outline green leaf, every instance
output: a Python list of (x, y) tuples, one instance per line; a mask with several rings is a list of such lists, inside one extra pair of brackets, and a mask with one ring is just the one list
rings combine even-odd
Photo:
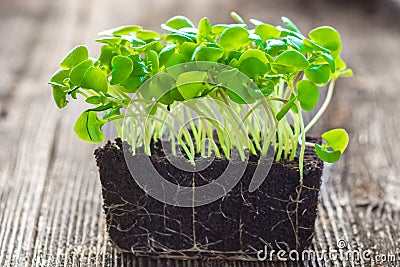
[[(129, 42), (124, 44), (132, 43), (131, 44), (136, 47), (141, 47), (146, 45), (146, 42), (140, 39), (135, 36), (122, 36), (121, 38), (125, 39), (123, 40)], [(121, 46), (119, 46), (119, 49), (124, 49), (127, 47)], [(122, 50), (121, 53), (119, 54), (122, 54)]]
[(136, 32), (136, 37), (140, 39), (145, 41), (152, 40), (156, 39), (160, 37), (160, 34), (154, 31), (148, 30), (141, 30)]
[(287, 43), (281, 40), (277, 39), (270, 39), (266, 41), (266, 51), (269, 55), (274, 56), (278, 55), (280, 52), (287, 49)]
[(322, 56), (326, 61), (329, 64), (330, 70), (333, 74), (334, 73), (336, 69), (335, 60), (329, 53), (323, 53)]
[(193, 55), (194, 55), (194, 59), (197, 61), (203, 61), (216, 62), (224, 55), (224, 51), (222, 49), (213, 47), (208, 47), (200, 46), (196, 48)]
[(230, 99), (239, 104), (250, 104), (255, 102), (255, 100), (261, 98), (262, 94), (257, 86), (253, 83), (249, 77), (245, 75), (235, 68), (229, 68), (217, 72), (213, 78), (216, 84), (220, 85), (224, 88)]
[(171, 56), (165, 64), (165, 66), (166, 68), (180, 64), (186, 62), (186, 60), (185, 56), (179, 53), (175, 53), (171, 55)]
[(269, 61), (264, 52), (260, 50), (256, 49), (249, 49), (242, 54), (239, 59), (239, 64), (244, 60), (251, 58), (255, 58), (256, 59), (264, 64), (269, 64)]
[(109, 110), (103, 115), (103, 119), (107, 119), (108, 118), (115, 115), (121, 115), (121, 112), (120, 111), (121, 107), (117, 107), (113, 108)]
[(219, 44), (224, 48), (229, 50), (233, 49), (237, 50), (249, 43), (249, 34), (247, 30), (241, 27), (235, 26), (236, 27), (231, 27), (224, 30), (221, 35), (219, 40)]
[(159, 56), (159, 62), (160, 66), (162, 66), (166, 64), (166, 63), (175, 52), (176, 46), (175, 44), (170, 44), (172, 45), (167, 45), (160, 51)]
[(271, 69), (274, 74), (284, 74), (285, 76), (289, 76), (295, 73), (297, 69), (291, 66), (287, 66), (279, 64), (273, 63), (275, 64), (271, 64)]
[(83, 61), (73, 68), (70, 73), (70, 80), (72, 84), (76, 86), (80, 86), (86, 72), (89, 68), (94, 66), (94, 64), (92, 60), (88, 59), (88, 60)]
[(259, 35), (263, 43), (267, 42), (266, 41), (266, 40), (271, 39), (279, 38), (281, 33), (279, 30), (277, 30), (275, 26), (268, 24), (261, 24), (255, 27), (255, 34)]
[(93, 89), (94, 91), (107, 93), (108, 87), (108, 82), (106, 74), (100, 69), (95, 67), (90, 67), (86, 72), (81, 83), (81, 87), (87, 89)]
[(61, 69), (52, 75), (52, 76), (49, 83), (52, 87), (52, 92), (54, 101), (56, 104), (58, 108), (64, 108), (68, 103), (67, 98), (66, 100), (67, 94), (67, 90), (69, 90), (69, 86), (65, 85), (65, 81), (68, 79), (70, 71), (68, 70)]
[(254, 78), (258, 75), (267, 73), (270, 69), (269, 62), (263, 51), (258, 50), (256, 49), (250, 49), (243, 53), (239, 59), (238, 64), (238, 69), (249, 77)]
[(138, 76), (144, 76), (148, 74), (147, 67), (141, 56), (136, 54), (133, 54), (129, 56), (129, 57), (133, 63), (133, 70), (131, 74), (131, 75)]
[(158, 102), (168, 105), (173, 103), (175, 99), (171, 96), (171, 91), (175, 84), (175, 80), (168, 74), (164, 72), (162, 72), (152, 78), (149, 84), (148, 92), (144, 92), (144, 96), (146, 96), (148, 100), (153, 98)]
[(263, 49), (265, 48), (264, 44), (260, 36), (256, 34), (255, 35), (255, 31), (254, 29), (252, 30), (247, 31), (249, 32), (249, 40), (253, 42), (254, 42), (254, 43), (258, 48)]
[[(237, 62), (242, 54), (242, 52), (235, 50), (231, 50), (229, 51), (225, 51), (227, 61), (237, 60)], [(238, 61), (237, 63), (236, 61), (236, 67), (237, 65)]]
[(302, 40), (296, 37), (292, 36), (288, 36), (282, 39), (289, 45), (295, 49), (303, 53), (309, 52), (311, 50), (306, 46), (304, 45)]
[(235, 92), (231, 90), (229, 90), (225, 92), (227, 93), (227, 94), (232, 101), (241, 105), (246, 104), (250, 104), (254, 102), (254, 99), (253, 101), (249, 101), (246, 99), (250, 99), (250, 96), (243, 96), (243, 95), (245, 91), (243, 91), (240, 95)]
[(133, 64), (132, 60), (128, 57), (122, 56), (114, 56), (112, 60), (112, 70), (110, 84), (113, 85), (121, 83), (123, 81), (128, 78), (130, 74), (133, 70)]
[(102, 103), (102, 97), (98, 96), (93, 96), (89, 97), (84, 101), (90, 104), (97, 105)]
[(294, 104), (294, 103), (297, 98), (295, 97), (291, 97), (289, 101), (284, 105), (283, 106), (279, 112), (277, 113), (276, 118), (279, 121), (287, 114)]
[(178, 30), (175, 30), (175, 31), (180, 33), (184, 33), (190, 36), (195, 39), (196, 38), (198, 33), (198, 29), (193, 27), (185, 27), (187, 28), (182, 28)]
[(309, 80), (314, 83), (319, 84), (325, 84), (329, 81), (330, 77), (330, 68), (328, 64), (324, 64), (320, 65), (312, 65), (308, 68), (305, 70), (305, 74), (308, 80)]
[(99, 35), (108, 35), (119, 36), (128, 35), (132, 33), (138, 32), (138, 31), (142, 30), (142, 28), (141, 26), (133, 25), (128, 25), (126, 26), (122, 26), (114, 28), (100, 32)]
[(208, 18), (206, 16), (199, 21), (198, 28), (197, 42), (200, 43), (211, 34), (212, 28), (212, 26)]
[(131, 73), (131, 75), (125, 80), (120, 84), (123, 86), (125, 92), (130, 93), (135, 93), (137, 89), (141, 86), (147, 77), (148, 76), (138, 76)]
[(99, 38), (95, 40), (96, 42), (103, 43), (107, 44), (111, 46), (115, 46), (120, 44), (122, 40), (121, 37), (101, 37), (103, 38)]
[(172, 34), (176, 34), (184, 36), (194, 41), (197, 37), (197, 29), (195, 28), (187, 28), (175, 29), (168, 26), (164, 24), (162, 24), (161, 27), (163, 29), (170, 32)]
[(168, 34), (166, 38), (166, 41), (170, 43), (179, 43), (190, 42), (194, 41), (193, 38), (186, 34), (182, 33), (170, 33), (172, 34)]
[(324, 46), (319, 45), (316, 43), (310, 40), (305, 38), (304, 40), (303, 38), (303, 44), (317, 51), (319, 51), (330, 54), (331, 52), (330, 50), (323, 47)]
[(164, 46), (164, 44), (159, 40), (155, 40), (151, 41), (149, 40), (147, 44), (143, 45), (140, 45), (134, 48), (137, 52), (144, 52), (144, 53), (150, 50), (153, 50), (159, 52)]
[(343, 70), (347, 68), (347, 64), (339, 57), (336, 57), (335, 60), (336, 69), (339, 70)]
[(281, 33), (280, 37), (283, 37), (292, 36), (302, 40), (306, 38), (302, 35), (302, 34), (295, 31), (290, 30), (279, 26), (275, 27), (282, 32)]
[(333, 28), (328, 26), (323, 26), (312, 30), (309, 34), (310, 39), (319, 45), (328, 49), (333, 52), (339, 50), (341, 47), (341, 42), (339, 33)]
[[(299, 109), (295, 103), (293, 106), (292, 104), (291, 110), (293, 110), (297, 115), (299, 113)], [(290, 101), (291, 99), (296, 97), (297, 98), (297, 96), (295, 96), (293, 93), (290, 97)]]
[(236, 58), (232, 58), (234, 59), (230, 60), (229, 64), (228, 64), (230, 67), (237, 68), (238, 64), (238, 60)]
[(260, 89), (256, 84), (249, 80), (246, 87), (247, 87), (247, 92), (250, 97), (255, 100), (263, 98), (264, 96)]
[(65, 80), (69, 77), (70, 72), (69, 70), (61, 69), (59, 70), (53, 74), (50, 80), (51, 83), (54, 84), (58, 84), (59, 86), (63, 86), (68, 87), (64, 84)]
[(95, 112), (103, 111), (107, 110), (113, 107), (113, 103), (111, 102), (109, 103), (108, 103), (105, 105), (97, 106), (99, 107), (92, 108), (86, 111), (97, 111)]
[(303, 70), (306, 69), (309, 65), (309, 63), (305, 56), (299, 52), (298, 52), (294, 50), (288, 50), (286, 51), (277, 56), (276, 60), (275, 58), (275, 63), (281, 65), (293, 67), (299, 70)]
[(225, 83), (234, 78), (234, 77), (238, 77), (238, 76), (240, 73), (238, 69), (234, 68), (228, 68), (230, 69), (224, 70), (222, 71), (217, 73), (216, 82), (217, 83)]
[(309, 81), (305, 80), (301, 80), (296, 84), (296, 88), (298, 93), (297, 97), (301, 105), (302, 109), (306, 110), (307, 111), (311, 111), (315, 106), (318, 103), (319, 95), (318, 87), (313, 83)]
[(333, 163), (339, 160), (341, 156), (341, 155), (340, 151), (331, 151), (324, 149), (325, 148), (317, 144), (315, 144), (315, 148), (317, 156), (322, 160), (325, 162), (332, 163)]
[(159, 70), (159, 63), (158, 56), (157, 52), (153, 50), (149, 50), (146, 55), (146, 56), (149, 61), (151, 65), (151, 72), (152, 74), (156, 74)]
[(190, 27), (188, 28), (193, 28), (195, 27), (193, 23), (187, 18), (183, 16), (175, 16), (171, 18), (165, 23), (165, 24), (170, 27), (177, 30), (183, 28)]
[(148, 73), (146, 64), (145, 64), (140, 55), (134, 54), (133, 54), (129, 56), (129, 57), (133, 63), (133, 70), (127, 79), (126, 79), (119, 84), (123, 86), (125, 92), (132, 93), (136, 92), (136, 91), (140, 85), (141, 86), (143, 83), (148, 77)]
[(191, 99), (200, 96), (204, 89), (204, 82), (207, 81), (208, 77), (207, 73), (203, 71), (192, 71), (188, 72), (185, 72), (179, 75), (176, 81), (176, 85), (180, 94), (181, 94), (184, 99)]
[(219, 35), (224, 31), (229, 28), (236, 27), (240, 27), (247, 30), (246, 24), (217, 24), (213, 26), (212, 27), (212, 33), (216, 35)]
[(343, 153), (347, 147), (349, 141), (349, 137), (347, 132), (343, 129), (333, 129), (322, 134), (322, 138), (327, 142), (327, 145), (335, 151), (337, 150), (341, 152), (343, 155)]
[(255, 102), (254, 98), (250, 96), (248, 88), (245, 85), (243, 81), (240, 76), (236, 76), (230, 80), (226, 83), (226, 91), (230, 99), (235, 102), (239, 104), (251, 104)]
[(283, 17), (281, 18), (282, 20), (289, 30), (299, 33), (301, 33), (297, 26), (288, 18), (287, 17)]
[(52, 85), (52, 90), (54, 102), (55, 102), (58, 108), (64, 108), (66, 105), (67, 107), (68, 102), (66, 99), (67, 94), (63, 89), (62, 87), (56, 85)]
[(105, 122), (101, 120), (98, 119), (97, 114), (95, 111), (85, 110), (79, 117), (76, 122), (74, 126), (74, 130), (78, 137), (83, 140), (90, 143), (96, 143), (103, 142), (104, 140), (104, 136), (101, 130), (101, 128)]
[(243, 60), (240, 62), (238, 67), (240, 71), (247, 75), (247, 76), (251, 78), (255, 78), (259, 75), (261, 75), (265, 74), (270, 70), (269, 65), (266, 65), (259, 60), (251, 57)]
[(186, 59), (186, 61), (190, 61), (193, 60), (193, 55), (195, 51), (196, 47), (197, 49), (197, 44), (192, 42), (183, 42), (179, 47), (179, 53), (183, 55)]
[(332, 163), (338, 161), (344, 152), (348, 145), (349, 139), (347, 132), (343, 129), (333, 129), (322, 134), (322, 138), (327, 142), (321, 146), (317, 144), (315, 145), (316, 153), (320, 159), (326, 162)]
[(352, 70), (353, 69), (346, 69), (342, 71), (340, 71), (340, 77), (352, 77), (354, 74)]
[(107, 45), (105, 45), (101, 47), (101, 51), (100, 55), (98, 59), (100, 61), (101, 65), (107, 69), (107, 71), (111, 71), (112, 65), (111, 67), (111, 63), (112, 57), (116, 56), (117, 54), (115, 51), (114, 47)]
[(272, 82), (268, 82), (265, 86), (260, 89), (260, 90), (264, 96), (268, 96), (272, 94), (274, 92), (275, 86)]
[(231, 16), (237, 23), (242, 24), (246, 24), (242, 17), (235, 12), (231, 12), (230, 16), (231, 14)]
[(65, 58), (64, 58), (60, 64), (61, 68), (66, 69), (70, 69), (77, 65), (81, 62), (88, 59), (88, 51), (87, 47), (83, 46), (77, 46), (69, 52)]

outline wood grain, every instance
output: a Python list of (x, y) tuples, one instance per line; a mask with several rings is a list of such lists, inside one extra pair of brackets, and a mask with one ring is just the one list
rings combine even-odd
[[(241, 1), (183, 0), (166, 1), (156, 0), (142, 1), (120, 0), (116, 1), (96, 0), (85, 1), (71, 0), (29, 0), (2, 0), (0, 6), (0, 144), (0, 266), (238, 266), (400, 266), (400, 179), (399, 175), (400, 149), (399, 122), (400, 104), (400, 67), (398, 61), (400, 57), (400, 4), (399, 0), (369, 1), (363, 4), (357, 1), (346, 6), (346, 1), (289, 0), (275, 1), (252, 0), (245, 5)], [(251, 17), (278, 24), (281, 14), (293, 18), (305, 31), (322, 24), (332, 24), (341, 32), (344, 45), (343, 55), (357, 74), (355, 78), (339, 81), (335, 100), (315, 132), (337, 127), (344, 127), (350, 131), (351, 143), (344, 159), (327, 169), (324, 175), (316, 234), (312, 248), (320, 256), (330, 248), (335, 248), (338, 240), (346, 241), (349, 249), (360, 251), (370, 249), (378, 255), (394, 255), (398, 258), (393, 262), (319, 259), (300, 263), (251, 263), (215, 261), (190, 261), (158, 260), (118, 254), (108, 242), (102, 210), (101, 189), (92, 154), (95, 147), (83, 143), (76, 138), (72, 130), (74, 121), (83, 107), (75, 104), (62, 111), (57, 110), (52, 101), (47, 80), (57, 68), (57, 63), (70, 48), (79, 43), (86, 43), (93, 52), (100, 46), (92, 41), (99, 30), (124, 24), (140, 24), (154, 30), (171, 15), (184, 14), (196, 20), (208, 15), (214, 23), (228, 21), (228, 13), (236, 9), (247, 19)]]

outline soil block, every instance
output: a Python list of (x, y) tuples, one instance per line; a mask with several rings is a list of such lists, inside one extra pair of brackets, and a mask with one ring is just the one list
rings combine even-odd
[[(165, 204), (149, 196), (133, 179), (126, 163), (121, 139), (113, 141), (94, 151), (99, 169), (108, 232), (111, 240), (121, 252), (130, 252), (140, 255), (152, 255), (162, 257), (218, 257), (229, 258), (233, 257), (255, 258), (257, 252), (265, 248), (277, 250), (281, 249), (302, 251), (310, 245), (314, 233), (323, 163), (316, 155), (312, 148), (307, 148), (305, 153), (304, 182), (300, 186), (299, 177), (298, 157), (292, 163), (283, 160), (278, 163), (274, 161), (264, 182), (255, 192), (249, 192), (248, 188), (258, 161), (256, 156), (250, 157), (242, 177), (235, 187), (223, 197), (211, 203), (197, 207), (179, 207)], [(213, 159), (207, 168), (197, 173), (186, 172), (175, 167), (170, 163), (159, 146), (155, 143), (151, 157), (139, 153), (129, 160), (150, 159), (156, 171), (169, 181), (184, 186), (202, 185), (217, 179), (230, 162), (225, 158)]]

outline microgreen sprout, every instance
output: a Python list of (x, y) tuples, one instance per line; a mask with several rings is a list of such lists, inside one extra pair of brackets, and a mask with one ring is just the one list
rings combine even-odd
[[(325, 26), (316, 28), (304, 35), (290, 19), (283, 17), (283, 26), (275, 26), (252, 18), (250, 26), (237, 14), (232, 12), (233, 24), (211, 24), (208, 18), (202, 18), (196, 25), (184, 16), (173, 17), (160, 26), (167, 32), (162, 34), (134, 25), (120, 27), (101, 32), (101, 37), (95, 41), (103, 44), (98, 58), (90, 57), (86, 46), (78, 46), (71, 50), (60, 64), (61, 69), (52, 76), (50, 82), (53, 89), (54, 101), (59, 108), (65, 107), (71, 99), (83, 98), (92, 107), (84, 111), (77, 120), (74, 129), (78, 137), (87, 142), (96, 143), (105, 141), (101, 126), (109, 122), (114, 123), (120, 137), (131, 145), (135, 154), (136, 147), (142, 147), (147, 154), (151, 154), (151, 140), (164, 137), (166, 127), (171, 131), (172, 153), (178, 153), (175, 144), (181, 148), (192, 163), (197, 154), (207, 158), (214, 152), (216, 157), (230, 157), (231, 150), (236, 150), (243, 160), (246, 151), (264, 156), (267, 148), (273, 143), (275, 151), (275, 160), (293, 160), (299, 155), (300, 176), (302, 180), (305, 145), (314, 145), (317, 155), (325, 162), (336, 162), (348, 145), (348, 136), (344, 129), (335, 129), (321, 135), (326, 143), (321, 145), (306, 143), (306, 134), (324, 113), (332, 97), (336, 80), (341, 77), (351, 76), (352, 72), (340, 57), (342, 46), (339, 33), (332, 27)], [(302, 113), (313, 111), (318, 104), (321, 90), (327, 91), (321, 107), (307, 125), (304, 121)], [(176, 133), (173, 125), (187, 117), (191, 118), (194, 110), (202, 118), (197, 121), (189, 120), (188, 126)], [(195, 70), (173, 71), (186, 64), (202, 62), (216, 64)], [(144, 130), (136, 126), (141, 117), (149, 119)], [(219, 111), (225, 124), (218, 125), (214, 109)], [(212, 104), (190, 101), (195, 99), (206, 99)], [(166, 84), (170, 87), (167, 92), (162, 85)], [(218, 70), (218, 64), (226, 67)], [(178, 107), (185, 100), (185, 105)]]

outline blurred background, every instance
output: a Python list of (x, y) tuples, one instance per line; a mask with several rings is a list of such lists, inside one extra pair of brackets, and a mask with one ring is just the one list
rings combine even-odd
[(160, 23), (177, 14), (189, 17), (195, 23), (204, 16), (209, 17), (212, 23), (232, 22), (229, 13), (236, 10), (245, 20), (253, 18), (272, 24), (281, 24), (280, 17), (286, 16), (292, 19), (305, 34), (316, 26), (331, 25), (341, 33), (343, 45), (343, 58), (354, 71), (357, 76), (339, 80), (333, 103), (314, 131), (318, 133), (331, 128), (342, 127), (349, 131), (351, 140), (346, 156), (325, 174), (314, 248), (319, 251), (335, 244), (335, 240), (345, 238), (354, 249), (370, 248), (377, 252), (399, 253), (400, 243), (400, 169), (400, 139), (399, 135), (400, 93), (400, 0), (250, 0), (246, 1), (234, 0), (113, 0), (0, 0), (0, 266), (30, 265), (41, 266), (55, 266), (60, 263), (74, 265), (120, 266), (121, 259), (107, 242), (101, 205), (101, 191), (92, 154), (95, 146), (86, 144), (74, 137), (73, 124), (83, 107), (75, 103), (60, 112), (52, 102), (51, 89), (47, 82), (63, 57), (73, 46), (80, 44), (86, 44), (94, 56), (98, 55), (100, 45), (93, 41), (101, 30), (128, 24), (142, 24), (145, 28), (160, 31)]

